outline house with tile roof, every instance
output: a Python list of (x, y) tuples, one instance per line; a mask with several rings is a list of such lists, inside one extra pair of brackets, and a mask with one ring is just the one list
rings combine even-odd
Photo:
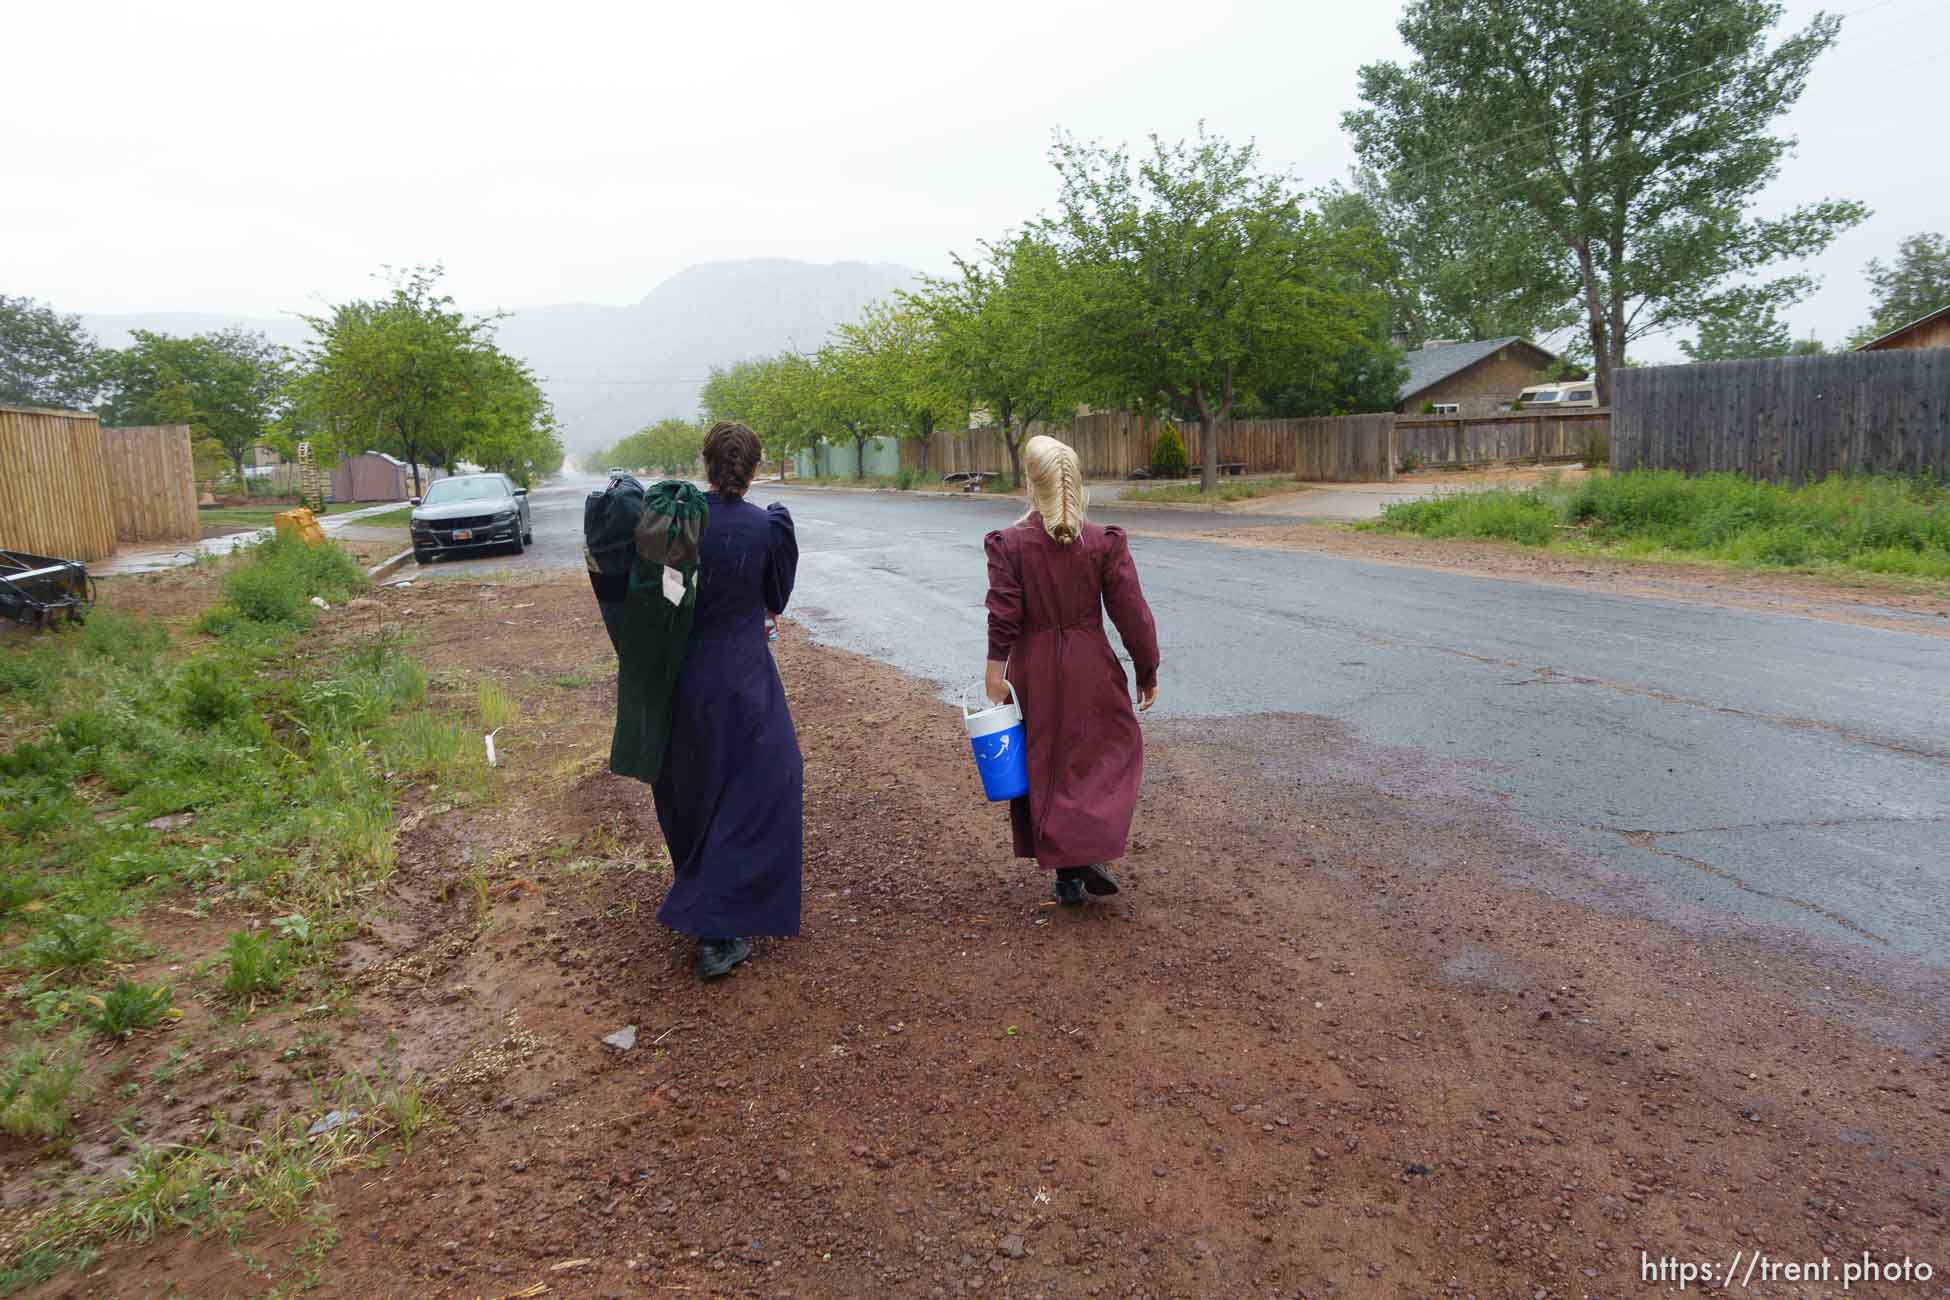
[(1397, 414), (1434, 414), (1466, 416), (1492, 416), (1507, 408), (1524, 388), (1542, 382), (1557, 357), (1517, 335), (1467, 342), (1431, 340), (1404, 356), (1409, 373), (1398, 392)]

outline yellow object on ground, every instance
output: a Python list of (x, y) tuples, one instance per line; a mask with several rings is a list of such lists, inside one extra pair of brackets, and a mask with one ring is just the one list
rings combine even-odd
[(324, 532), (310, 508), (300, 507), (275, 515), (273, 521), (279, 535), (284, 536), (294, 535), (309, 545), (315, 545), (325, 540)]

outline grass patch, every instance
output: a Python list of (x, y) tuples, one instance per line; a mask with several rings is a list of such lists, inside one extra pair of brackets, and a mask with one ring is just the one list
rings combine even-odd
[(1205, 504), (1216, 502), (1233, 502), (1306, 490), (1304, 485), (1292, 479), (1220, 479), (1211, 492), (1202, 492), (1198, 483), (1160, 485), (1127, 489), (1120, 497), (1121, 501), (1148, 503)]
[(1785, 568), (1950, 580), (1950, 487), (1929, 480), (1876, 476), (1837, 476), (1797, 488), (1722, 474), (1690, 478), (1670, 471), (1636, 471), (1589, 477), (1573, 487), (1552, 479), (1528, 491), (1497, 489), (1391, 504), (1373, 528), (1432, 536), (1498, 538), (1536, 546), (1562, 540), (1630, 558), (1672, 557), (1705, 560), (1745, 568)]
[(82, 1067), (83, 1036), (75, 1035), (56, 1045), (34, 1040), (17, 1048), (0, 1069), (0, 1130), (18, 1138), (45, 1139), (62, 1135), (69, 1124)]
[(368, 585), (363, 571), (349, 553), (330, 543), (311, 546), (293, 537), (273, 536), (256, 545), (223, 579), (223, 600), (204, 614), (198, 629), (216, 635), (232, 634), (251, 625), (261, 628), (289, 629), (309, 627), (314, 611), (309, 601), (315, 596), (335, 604), (363, 590)]
[[(211, 506), (198, 509), (198, 522), (204, 525), (252, 527), (271, 527), (276, 516), (299, 507), (289, 504), (279, 505), (226, 506)], [(355, 507), (343, 504), (329, 505), (314, 510), (315, 516), (322, 517), (329, 513), (342, 513)]]
[(489, 730), (494, 730), (513, 722), (519, 715), (519, 707), (513, 696), (497, 683), (484, 677), (478, 684), (478, 706), (482, 724)]
[(362, 527), (392, 527), (405, 528), (410, 525), (412, 506), (406, 506), (399, 509), (368, 516), (364, 516), (353, 522)]
[[(211, 893), (262, 923), (211, 938), (204, 950), (171, 955), (199, 997), (222, 996), (228, 1016), (249, 1017), (267, 1003), (324, 996), (328, 962), (394, 868), (395, 798), (412, 785), (431, 780), (449, 804), (489, 789), (470, 680), (442, 686), (436, 707), (425, 671), (381, 638), (308, 653), (300, 635), (314, 594), (336, 602), (361, 588), (364, 576), (340, 549), (272, 538), (225, 562), (217, 579), (223, 602), (199, 626), (218, 635), (172, 634), (163, 624), (99, 607), (87, 622), (0, 647), (0, 840), (0, 968), (7, 970), (6, 1013), (22, 1039), (0, 1062), (0, 1133), (45, 1142), (106, 1119), (109, 1104), (140, 1115), (149, 1089), (207, 1088), (206, 1053), (180, 1043), (165, 1065), (135, 1073), (125, 1040), (174, 1020), (181, 986), (104, 968), (152, 956), (141, 919), (152, 906), (201, 916)], [(247, 1127), (143, 1154), (130, 1175), (58, 1204), (0, 1259), (0, 1294), (86, 1259), (99, 1244), (183, 1226), (236, 1228), (252, 1217), (284, 1218), (311, 1201), (336, 1160), (382, 1133), (406, 1142), (426, 1124), (425, 1103), (414, 1086), (383, 1083), (342, 1086), (363, 1118), (345, 1134), (305, 1141), (314, 1113), (257, 1115), (258, 1097), (236, 1117)], [(515, 699), (500, 688), (479, 693), (482, 714), (514, 714)], [(228, 1062), (239, 1083), (251, 1078), (251, 1034)], [(319, 1055), (331, 1046), (321, 1022)]]

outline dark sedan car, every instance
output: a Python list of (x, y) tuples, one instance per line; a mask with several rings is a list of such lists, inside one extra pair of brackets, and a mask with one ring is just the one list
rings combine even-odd
[(433, 483), (424, 498), (413, 498), (410, 527), (415, 560), (425, 565), (441, 554), (509, 544), (519, 554), (533, 539), (527, 489), (516, 486), (506, 475), (491, 473), (454, 476)]

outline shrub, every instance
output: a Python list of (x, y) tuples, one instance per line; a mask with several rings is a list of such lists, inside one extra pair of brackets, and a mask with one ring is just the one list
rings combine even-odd
[(1151, 471), (1155, 478), (1180, 478), (1186, 474), (1188, 463), (1186, 450), (1183, 440), (1174, 424), (1166, 421), (1153, 447), (1151, 461)]
[(900, 491), (911, 491), (919, 479), (918, 471), (912, 467), (903, 465), (900, 468), (895, 476), (895, 488)]
[(225, 602), (235, 613), (235, 619), (210, 610), (198, 624), (203, 630), (221, 633), (234, 630), (237, 621), (280, 627), (303, 627), (311, 620), (309, 601), (314, 595), (330, 601), (342, 600), (365, 586), (364, 573), (347, 553), (329, 542), (313, 546), (295, 538), (274, 535), (252, 548), (244, 562), (230, 572), (223, 584)]
[(1402, 453), (1397, 472), (1410, 473), (1418, 470), (1424, 466), (1424, 459), (1420, 453), (1413, 451)]
[(290, 958), (288, 943), (280, 940), (272, 940), (259, 933), (240, 931), (230, 934), (225, 947), (227, 969), (223, 986), (225, 993), (233, 998), (244, 998), (256, 994), (280, 991), (288, 974)]

